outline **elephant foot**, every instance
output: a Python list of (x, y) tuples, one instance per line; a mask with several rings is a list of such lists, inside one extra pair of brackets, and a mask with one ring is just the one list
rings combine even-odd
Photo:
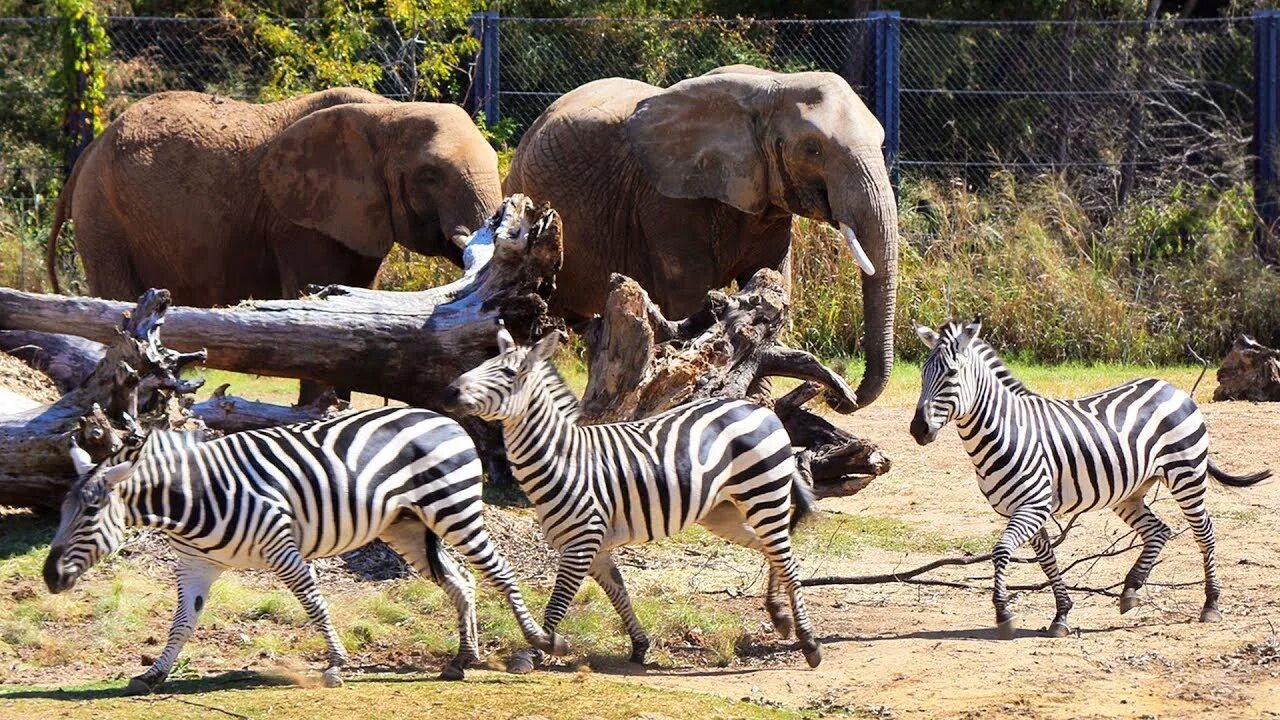
[(997, 626), (997, 638), (1001, 640), (1010, 640), (1015, 637), (1016, 623), (1015, 617), (1011, 616), (1004, 620), (998, 621)]
[(1211, 606), (1207, 606), (1201, 610), (1200, 621), (1203, 623), (1213, 623), (1221, 621), (1223, 617), (1220, 611), (1215, 607)]
[(143, 675), (131, 678), (123, 693), (127, 696), (138, 696), (151, 694), (156, 686), (160, 684), (159, 680), (150, 683)]
[(536, 660), (533, 652), (527, 651), (521, 651), (512, 656), (508, 661), (506, 667), (507, 672), (511, 674), (521, 675), (531, 673), (535, 668), (536, 664)]
[(805, 659), (810, 668), (816, 668), (822, 663), (822, 651), (821, 646), (815, 639), (808, 642), (802, 644), (802, 648)]
[(1064, 620), (1059, 620), (1055, 619), (1050, 625), (1046, 633), (1048, 637), (1060, 638), (1067, 637), (1070, 633), (1070, 629)]
[(329, 667), (322, 673), (322, 685), (327, 688), (336, 688), (344, 685), (344, 681), (338, 667)]
[(1120, 614), (1126, 614), (1133, 609), (1139, 604), (1139, 598), (1137, 592), (1137, 588), (1132, 588), (1126, 587), (1123, 591), (1119, 601)]

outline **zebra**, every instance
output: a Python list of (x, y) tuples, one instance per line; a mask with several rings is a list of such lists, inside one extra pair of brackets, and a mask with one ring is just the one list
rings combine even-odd
[(122, 544), (125, 526), (153, 528), (165, 534), (176, 557), (178, 603), (165, 648), (149, 669), (129, 682), (128, 694), (148, 694), (164, 681), (195, 626), (213, 581), (228, 568), (269, 568), (290, 588), (325, 638), (329, 659), (322, 679), (327, 687), (339, 686), (346, 653), (318, 588), (310, 559), (339, 555), (381, 537), (421, 573), (438, 583), (456, 606), (460, 639), (458, 652), (441, 673), (441, 679), (463, 679), (465, 668), (478, 658), (473, 577), (443, 553), (442, 540), (458, 550), (488, 581), (504, 593), (527, 640), (540, 650), (563, 655), (569, 650), (563, 640), (541, 630), (527, 610), (508, 563), (493, 544), (482, 521), (480, 465), (471, 439), (455, 421), (434, 412), (412, 408), (383, 408), (313, 422), (233, 434), (202, 443), (170, 433), (153, 432), (142, 448), (127, 446), (97, 466), (72, 440), (71, 455), (79, 476), (65, 496), (59, 524), (44, 567), (44, 580), (53, 594), (69, 590), (83, 573)]
[(1253, 485), (1271, 476), (1269, 469), (1245, 476), (1228, 475), (1208, 459), (1208, 438), (1204, 418), (1189, 395), (1158, 379), (1140, 379), (1075, 400), (1056, 400), (1037, 395), (1015, 378), (990, 345), (979, 338), (981, 318), (967, 324), (951, 322), (936, 330), (917, 325), (916, 334), (931, 349), (922, 369), (922, 389), (909, 432), (920, 445), (929, 444), (952, 419), (975, 467), (980, 488), (995, 511), (1009, 520), (992, 553), (995, 573), (993, 598), (999, 639), (1011, 639), (1015, 626), (1004, 577), (1013, 552), (1028, 541), (1052, 586), (1057, 611), (1047, 633), (1058, 638), (1069, 634), (1067, 616), (1072, 606), (1045, 525), (1051, 516), (1072, 517), (1095, 509), (1110, 508), (1143, 539), (1141, 554), (1126, 576), (1119, 605), (1122, 615), (1138, 605), (1138, 593), (1172, 532), (1143, 499), (1158, 481), (1168, 487), (1187, 519), (1203, 554), (1205, 601), (1199, 620), (1212, 623), (1221, 619), (1213, 527), (1204, 502), (1207, 486), (1206, 473), (1222, 484), (1238, 488)]
[[(770, 566), (765, 605), (780, 636), (789, 637), (794, 624), (778, 594), (786, 590), (800, 646), (810, 667), (819, 665), (822, 653), (800, 591), (799, 569), (791, 551), (790, 529), (814, 507), (811, 489), (798, 473), (790, 438), (777, 416), (766, 408), (740, 400), (721, 399), (696, 401), (641, 421), (591, 425), (578, 425), (578, 402), (549, 361), (564, 333), (551, 332), (530, 348), (518, 346), (504, 327), (496, 335), (500, 354), (454, 380), (444, 393), (445, 410), (500, 423), (512, 472), (532, 502), (547, 541), (560, 553), (556, 579), (544, 618), (544, 628), (553, 634), (588, 574), (600, 585), (623, 622), (631, 642), (630, 662), (642, 664), (650, 644), (636, 616), (611, 550), (622, 545), (642, 543), (676, 534), (697, 523), (726, 540), (762, 552)], [(533, 665), (526, 657), (512, 671), (528, 671)]]

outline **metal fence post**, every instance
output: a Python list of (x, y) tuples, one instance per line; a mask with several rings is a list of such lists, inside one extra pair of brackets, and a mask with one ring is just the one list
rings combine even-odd
[[(89, 81), (86, 68), (77, 63), (72, 84), (67, 95), (65, 130), (69, 140), (65, 156), (65, 172), (68, 177), (78, 158), (94, 137), (94, 125), (91, 113), (80, 108), (88, 88)], [(89, 47), (89, 26), (87, 17), (68, 21), (74, 23), (73, 31), (80, 35), (82, 47)], [(89, 63), (97, 59), (84, 58)], [(64, 48), (64, 53), (69, 51)]]
[(1277, 223), (1280, 218), (1280, 189), (1277, 185), (1277, 156), (1280, 152), (1280, 10), (1262, 10), (1253, 14), (1254, 32), (1254, 64), (1255, 75), (1254, 98), (1255, 204), (1264, 226), (1258, 239), (1260, 250), (1269, 247), (1275, 234), (1280, 230)]
[(475, 61), (475, 75), (472, 82), (471, 92), (465, 103), (469, 112), (483, 111), (487, 124), (494, 124), (500, 119), (499, 91), (499, 13), (494, 10), (472, 13), (468, 21), (473, 35), (480, 40), (481, 46)]
[(885, 129), (884, 153), (892, 184), (896, 193), (899, 186), (899, 174), (898, 159), (900, 147), (899, 122), (900, 94), (900, 50), (901, 46), (900, 15), (898, 11), (873, 11), (868, 14), (870, 40), (867, 45), (869, 54), (866, 71), (870, 76), (866, 83), (872, 94), (874, 113)]

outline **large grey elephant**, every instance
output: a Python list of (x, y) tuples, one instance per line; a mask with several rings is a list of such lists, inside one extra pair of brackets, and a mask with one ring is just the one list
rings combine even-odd
[(635, 277), (670, 317), (684, 317), (698, 309), (708, 290), (747, 279), (760, 268), (776, 268), (788, 277), (792, 219), (795, 214), (829, 223), (842, 231), (863, 271), (862, 288), (867, 369), (855, 392), (860, 406), (871, 402), (882, 392), (891, 370), (897, 278), (898, 221), (895, 199), (882, 153), (883, 127), (840, 76), (822, 72), (782, 74), (747, 66), (729, 66), (661, 89), (641, 82), (614, 78), (589, 83), (557, 99), (535, 122), (521, 140), (503, 187), (549, 202), (563, 215), (565, 257), (552, 307), (571, 319), (581, 319), (603, 310), (612, 271)]
[(58, 288), (52, 260), (61, 226), (68, 217), (75, 221), (75, 245), (82, 258), (90, 290), (96, 295), (131, 301), (149, 287), (167, 287), (178, 304), (208, 306), (234, 303), (242, 299), (292, 297), (308, 282), (369, 286), (394, 242), (421, 253), (462, 260), (456, 237), (478, 227), (502, 201), (496, 154), (464, 111), (454, 105), (394, 102), (360, 89), (329, 90), (271, 104), (251, 104), (194, 92), (168, 92), (150, 96), (127, 109), (83, 153), (60, 197), (49, 249), (51, 282)]

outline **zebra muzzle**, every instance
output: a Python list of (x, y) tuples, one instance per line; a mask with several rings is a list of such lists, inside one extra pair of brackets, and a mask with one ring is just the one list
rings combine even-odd
[(50, 550), (43, 568), (43, 576), (47, 587), (51, 593), (57, 594), (71, 588), (74, 584), (78, 577), (78, 573), (68, 573), (63, 571), (62, 562), (64, 551), (63, 547), (53, 546)]
[(928, 423), (924, 418), (922, 413), (917, 413), (913, 418), (910, 427), (910, 433), (919, 445), (926, 445), (934, 441), (938, 435), (938, 430), (930, 428)]

